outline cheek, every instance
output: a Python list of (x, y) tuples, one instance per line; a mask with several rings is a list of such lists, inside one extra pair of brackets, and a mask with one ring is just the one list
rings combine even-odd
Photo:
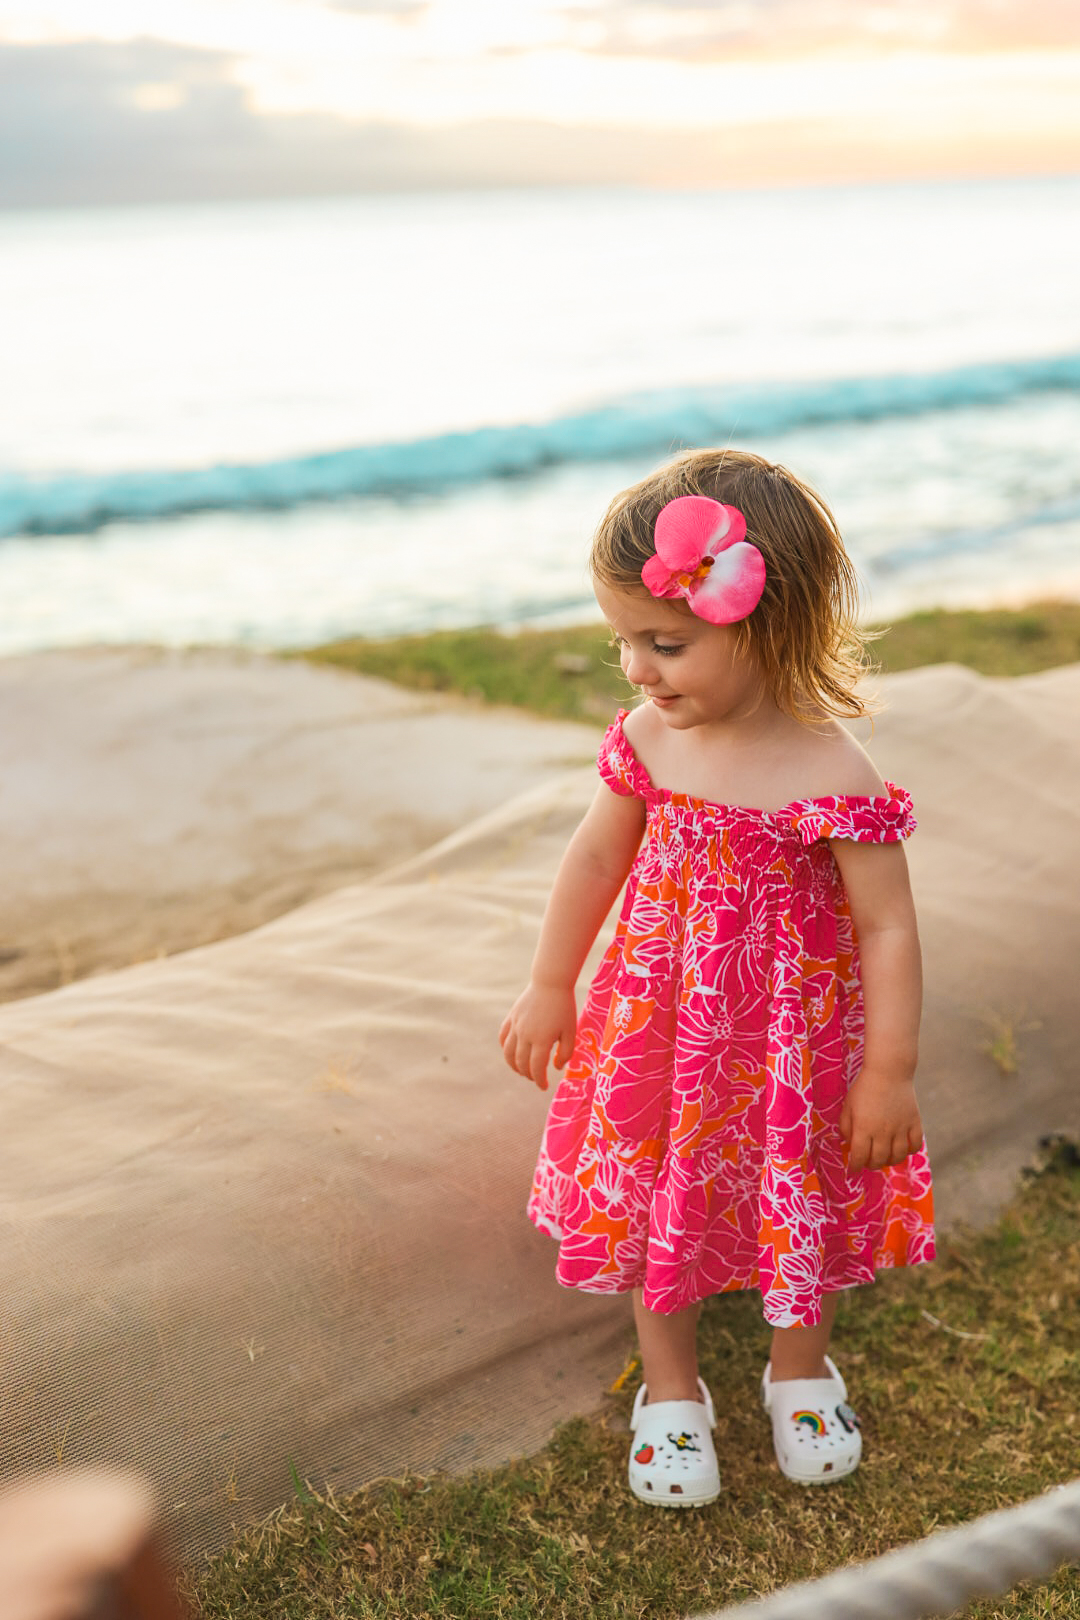
[(731, 676), (732, 664), (729, 647), (721, 640), (700, 649), (697, 661), (699, 672), (703, 679), (714, 682), (722, 682)]
[(689, 688), (705, 697), (723, 692), (727, 684), (727, 678), (723, 669), (717, 660), (692, 656), (686, 660), (681, 676)]

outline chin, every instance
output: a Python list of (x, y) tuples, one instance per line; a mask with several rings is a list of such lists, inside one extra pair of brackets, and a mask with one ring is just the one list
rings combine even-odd
[(689, 729), (698, 723), (697, 717), (683, 706), (670, 709), (657, 706), (657, 711), (662, 717), (665, 724), (671, 729)]

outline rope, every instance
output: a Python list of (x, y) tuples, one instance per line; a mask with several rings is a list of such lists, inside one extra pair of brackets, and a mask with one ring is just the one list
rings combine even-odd
[(1048, 1576), (1062, 1561), (1080, 1555), (1080, 1478), (1021, 1505), (991, 1513), (966, 1525), (938, 1532), (917, 1543), (817, 1580), (789, 1587), (766, 1597), (702, 1616), (699, 1620), (921, 1620), (930, 1616), (947, 1615), (974, 1597), (1003, 1594), (1020, 1580)]

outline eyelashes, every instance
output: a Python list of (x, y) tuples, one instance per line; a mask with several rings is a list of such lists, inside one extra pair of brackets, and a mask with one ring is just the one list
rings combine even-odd
[[(685, 650), (685, 644), (678, 644), (670, 646), (663, 646), (653, 643), (651, 651), (660, 656), (675, 656)], [(607, 644), (614, 649), (621, 649), (625, 643), (625, 639), (613, 633)]]

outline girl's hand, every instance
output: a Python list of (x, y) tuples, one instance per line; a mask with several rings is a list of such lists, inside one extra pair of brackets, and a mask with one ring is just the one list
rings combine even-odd
[(890, 1164), (898, 1164), (922, 1146), (923, 1132), (913, 1081), (864, 1066), (849, 1089), (840, 1114), (839, 1127), (841, 1134), (850, 1144), (847, 1169), (854, 1171), (868, 1168), (878, 1169)]
[(531, 1080), (543, 1091), (548, 1087), (547, 1069), (552, 1047), (555, 1046), (554, 1068), (563, 1068), (572, 1053), (576, 1032), (576, 1005), (572, 989), (539, 985), (531, 982), (517, 999), (500, 1028), (499, 1038), (507, 1064), (516, 1072)]

